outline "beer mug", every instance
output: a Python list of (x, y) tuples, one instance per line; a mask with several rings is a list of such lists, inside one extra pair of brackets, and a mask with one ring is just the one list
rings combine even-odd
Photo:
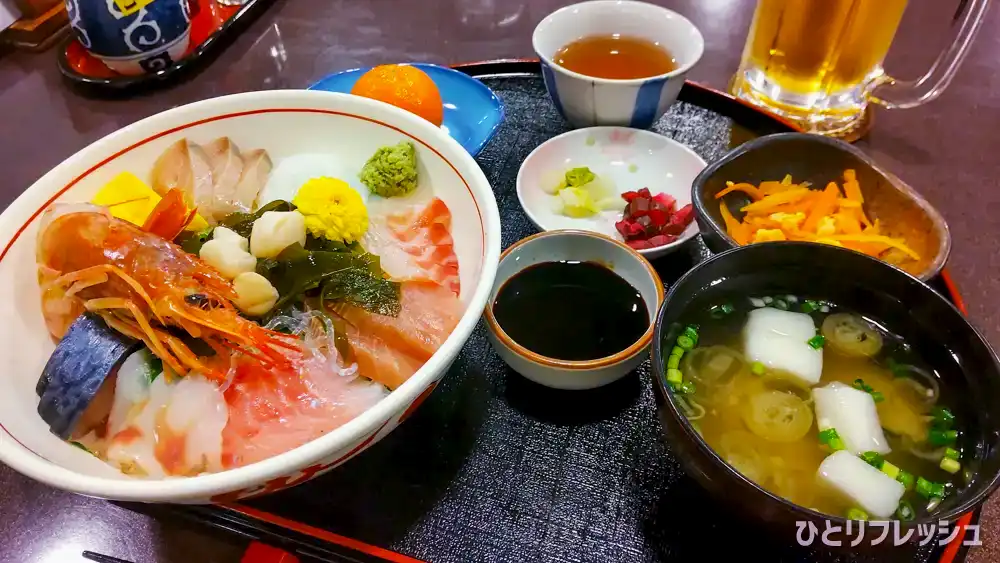
[(895, 80), (881, 66), (906, 8), (907, 0), (758, 0), (739, 70), (731, 86), (735, 96), (794, 122), (807, 131), (826, 135), (855, 138), (861, 135), (866, 108), (871, 101), (887, 108), (910, 108), (936, 99), (953, 78), (983, 20), (989, 0), (962, 0), (953, 21), (954, 39), (925, 75), (913, 81)]

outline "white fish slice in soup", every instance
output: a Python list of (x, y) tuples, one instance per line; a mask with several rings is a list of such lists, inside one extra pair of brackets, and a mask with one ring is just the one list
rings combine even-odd
[(845, 450), (832, 453), (820, 465), (817, 476), (819, 482), (830, 487), (851, 500), (872, 517), (883, 519), (889, 518), (894, 514), (905, 491), (904, 485)]
[(825, 386), (813, 389), (813, 394), (818, 428), (822, 431), (831, 428), (835, 429), (849, 451), (857, 455), (870, 451), (885, 454), (891, 451), (881, 426), (874, 400), (870, 394), (839, 382), (833, 382)]
[(823, 361), (822, 350), (816, 350), (807, 342), (817, 334), (815, 323), (809, 315), (765, 307), (750, 311), (744, 330), (744, 351), (750, 362), (760, 362), (770, 369), (783, 371), (801, 380), (810, 386), (819, 382), (821, 376)]

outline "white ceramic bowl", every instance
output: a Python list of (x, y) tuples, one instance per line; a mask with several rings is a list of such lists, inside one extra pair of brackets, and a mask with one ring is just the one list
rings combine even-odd
[[(486, 309), (488, 337), (495, 351), (513, 369), (525, 377), (540, 384), (557, 389), (578, 390), (600, 387), (619, 379), (634, 369), (647, 357), (657, 312), (664, 299), (663, 284), (651, 264), (634, 250), (623, 243), (593, 232), (573, 230), (561, 230), (536, 234), (516, 242), (501, 255), (494, 288), (490, 295)], [(650, 320), (650, 327), (635, 343), (615, 355), (588, 361), (567, 361), (539, 355), (518, 344), (499, 325), (493, 313), (492, 306), (500, 289), (506, 281), (524, 269), (535, 264), (553, 261), (592, 261), (607, 266), (638, 290), (646, 305)]]
[[(536, 26), (532, 39), (533, 48), (541, 61), (545, 84), (555, 106), (568, 121), (578, 127), (598, 125), (621, 125), (648, 129), (675, 101), (689, 71), (700, 59), (704, 50), (704, 40), (700, 32), (688, 19), (673, 11), (649, 3), (621, 0), (595, 0), (568, 6), (551, 13)], [(628, 80), (595, 78), (565, 69), (554, 62), (553, 58), (557, 51), (575, 40), (590, 36), (613, 34), (636, 37), (652, 41), (669, 51), (678, 65), (674, 71), (656, 76)]]
[[(32, 185), (0, 217), (0, 300), (7, 310), (0, 328), (0, 387), (0, 461), (21, 473), (52, 486), (90, 496), (131, 501), (193, 503), (233, 500), (276, 491), (305, 481), (340, 464), (388, 434), (419, 405), (450, 366), (477, 323), (493, 285), (500, 248), (500, 220), (492, 189), (478, 165), (458, 143), (425, 120), (383, 103), (349, 95), (307, 91), (263, 91), (216, 98), (173, 109), (138, 122), (107, 136), (72, 156)], [(157, 157), (167, 146), (184, 137), (203, 143), (220, 136), (229, 136), (241, 147), (266, 149), (277, 164), (284, 157), (300, 153), (330, 152), (348, 174), (355, 174), (378, 147), (409, 139), (417, 146), (421, 186), (426, 185), (452, 209), (455, 250), (459, 260), (464, 314), (446, 342), (408, 381), (360, 416), (328, 434), (288, 452), (245, 467), (198, 477), (146, 480), (129, 477), (54, 436), (36, 412), (38, 399), (33, 388), (54, 346), (42, 319), (34, 255), (38, 216), (52, 201), (86, 202), (108, 181), (123, 170), (146, 175)]]
[[(529, 219), (541, 230), (578, 229), (593, 231), (622, 241), (614, 225), (622, 216), (621, 211), (606, 211), (589, 218), (573, 218), (554, 212), (550, 196), (543, 188), (570, 168), (586, 166), (596, 174), (612, 180), (619, 193), (647, 187), (652, 194), (665, 193), (677, 199), (677, 209), (691, 203), (691, 187), (694, 180), (706, 165), (705, 161), (688, 147), (664, 136), (652, 132), (621, 127), (596, 127), (575, 130), (550, 139), (535, 149), (523, 162), (516, 179), (516, 189), (519, 202)], [(673, 243), (639, 251), (646, 258), (653, 259), (672, 252), (697, 234), (698, 228), (694, 220)]]

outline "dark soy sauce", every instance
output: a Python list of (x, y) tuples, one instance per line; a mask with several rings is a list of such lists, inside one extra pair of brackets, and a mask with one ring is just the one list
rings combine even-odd
[(640, 293), (625, 280), (605, 266), (592, 262), (560, 261), (540, 263), (526, 268), (505, 282), (493, 303), (493, 312), (497, 322), (506, 334), (517, 343), (535, 353), (552, 358), (570, 361), (590, 360), (611, 356), (624, 350), (640, 339), (651, 324), (646, 305)]

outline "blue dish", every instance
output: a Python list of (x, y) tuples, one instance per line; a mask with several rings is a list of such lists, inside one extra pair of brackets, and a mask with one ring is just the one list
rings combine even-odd
[[(413, 63), (411, 64), (427, 73), (437, 86), (440, 91), (444, 106), (442, 129), (463, 146), (472, 156), (476, 156), (497, 131), (504, 118), (504, 107), (502, 101), (486, 86), (480, 81), (454, 69), (431, 64)], [(329, 75), (312, 85), (308, 89), (334, 92), (349, 93), (362, 74), (371, 68), (367, 67), (342, 71)]]

